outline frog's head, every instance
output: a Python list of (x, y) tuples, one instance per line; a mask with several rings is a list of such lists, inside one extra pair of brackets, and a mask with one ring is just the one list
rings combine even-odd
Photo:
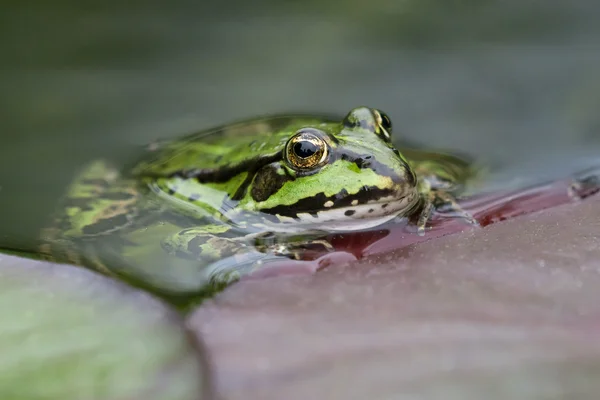
[(275, 216), (277, 222), (302, 225), (325, 229), (360, 229), (377, 225), (397, 215), (405, 213), (413, 208), (418, 200), (416, 176), (405, 159), (391, 142), (392, 125), (388, 115), (376, 109), (361, 107), (351, 110), (341, 123), (324, 123), (300, 127), (292, 133), (282, 151), (280, 160), (267, 164), (257, 171), (247, 195), (242, 201), (246, 209), (251, 209)]
[(316, 228), (326, 229), (353, 230), (375, 226), (397, 215), (407, 214), (418, 203), (417, 179), (409, 164), (391, 142), (391, 121), (383, 112), (371, 108), (362, 107), (351, 110), (341, 122), (308, 117), (279, 117), (247, 123), (240, 126), (247, 134), (226, 139), (218, 135), (185, 140), (169, 144), (158, 156), (156, 161), (140, 164), (133, 173), (145, 180), (156, 193), (193, 213), (197, 210), (206, 210), (211, 215), (224, 215), (230, 222), (247, 221), (247, 213), (264, 215), (262, 220), (276, 230), (288, 230)]

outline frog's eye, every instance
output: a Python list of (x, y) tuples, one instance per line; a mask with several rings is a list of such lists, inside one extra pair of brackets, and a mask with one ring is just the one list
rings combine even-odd
[(285, 156), (288, 163), (295, 169), (311, 169), (322, 165), (327, 159), (328, 153), (328, 149), (327, 145), (320, 135), (318, 135), (316, 130), (308, 129), (304, 129), (297, 132), (287, 143), (285, 149)]
[(383, 112), (379, 110), (374, 110), (374, 114), (376, 121), (378, 127), (381, 134), (388, 142), (391, 138), (392, 129), (392, 125), (391, 120), (388, 115)]

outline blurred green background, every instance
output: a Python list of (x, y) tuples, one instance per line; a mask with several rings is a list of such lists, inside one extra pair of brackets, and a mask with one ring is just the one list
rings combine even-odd
[(57, 0), (51, 1), (3, 1), (0, 16), (2, 59), (0, 106), (2, 117), (0, 153), (0, 241), (26, 242), (35, 235), (77, 168), (94, 157), (109, 157), (125, 164), (138, 154), (139, 146), (158, 138), (172, 137), (242, 118), (285, 111), (342, 113), (359, 104), (382, 108), (393, 118), (395, 134), (432, 146), (468, 152), (499, 168), (489, 184), (508, 186), (534, 180), (559, 178), (600, 157), (600, 2), (593, 0), (475, 0), (267, 1), (121, 1), (87, 2)]

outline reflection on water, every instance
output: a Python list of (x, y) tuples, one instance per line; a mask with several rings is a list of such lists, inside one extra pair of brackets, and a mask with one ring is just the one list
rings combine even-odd
[(108, 2), (92, 7), (76, 1), (34, 1), (5, 4), (1, 15), (3, 58), (1, 107), (5, 113), (0, 151), (0, 234), (4, 240), (28, 241), (45, 221), (56, 200), (79, 167), (94, 157), (110, 157), (118, 163), (127, 163), (143, 144), (253, 115), (289, 111), (339, 113), (363, 103), (384, 109), (394, 119), (396, 131), (411, 140), (476, 155), (498, 170), (489, 183), (504, 186), (567, 175), (597, 155), (600, 142), (598, 111), (600, 104), (599, 72), (600, 4), (596, 0), (527, 2), (516, 0), (461, 1), (429, 0), (350, 2), (341, 7), (335, 2), (230, 1), (211, 4), (204, 2)]

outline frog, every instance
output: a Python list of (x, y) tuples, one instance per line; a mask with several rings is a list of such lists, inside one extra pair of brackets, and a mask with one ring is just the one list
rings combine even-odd
[[(372, 229), (396, 220), (409, 218), (414, 221), (414, 234), (424, 235), (433, 212), (439, 210), (475, 225), (477, 221), (458, 205), (457, 199), (477, 173), (471, 161), (457, 155), (413, 148), (400, 148), (394, 144), (391, 118), (380, 109), (362, 106), (351, 109), (343, 118), (308, 114), (284, 114), (244, 120), (171, 139), (152, 142), (133, 165), (119, 168), (104, 159), (94, 160), (76, 176), (48, 226), (40, 236), (39, 253), (47, 259), (85, 266), (107, 274), (161, 284), (161, 273), (179, 263), (186, 263), (191, 281), (198, 281), (186, 289), (221, 288), (262, 267), (285, 259), (300, 260), (307, 249), (317, 248), (323, 252), (336, 251), (323, 237), (332, 232), (354, 232)], [(145, 263), (157, 263), (158, 267), (140, 278)]]

